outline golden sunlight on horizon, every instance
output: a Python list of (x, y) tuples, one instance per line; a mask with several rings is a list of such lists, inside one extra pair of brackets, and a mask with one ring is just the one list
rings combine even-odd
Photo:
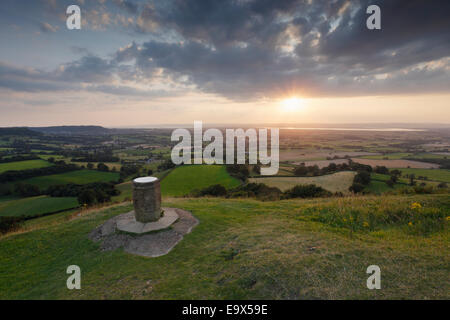
[(296, 112), (301, 110), (305, 108), (305, 99), (300, 98), (296, 96), (293, 96), (288, 98), (281, 100), (281, 106), (283, 111), (286, 112)]

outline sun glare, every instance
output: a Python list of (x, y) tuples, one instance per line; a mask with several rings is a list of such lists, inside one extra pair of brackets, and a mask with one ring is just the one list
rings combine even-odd
[(283, 110), (287, 112), (291, 112), (298, 111), (302, 109), (304, 105), (304, 101), (301, 99), (297, 97), (292, 97), (282, 100), (282, 104)]

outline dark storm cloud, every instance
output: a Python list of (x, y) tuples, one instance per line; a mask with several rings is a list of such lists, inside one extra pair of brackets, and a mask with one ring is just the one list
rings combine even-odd
[[(147, 18), (162, 28), (173, 28), (185, 39), (181, 43), (147, 42), (134, 55), (143, 68), (160, 67), (179, 75), (185, 75), (202, 90), (218, 93), (236, 99), (252, 98), (293, 88), (314, 94), (331, 95), (351, 95), (368, 94), (367, 86), (372, 86), (374, 93), (403, 93), (411, 90), (428, 91), (447, 91), (443, 84), (450, 80), (448, 69), (435, 71), (430, 64), (414, 69), (417, 64), (430, 62), (450, 56), (450, 20), (446, 17), (450, 9), (450, 1), (399, 0), (379, 1), (304, 1), (296, 0), (274, 1), (186, 1), (176, 0), (161, 8), (153, 6)], [(366, 25), (366, 8), (371, 4), (378, 4), (382, 11), (382, 30), (367, 30)], [(290, 41), (289, 32), (298, 40), (293, 51), (289, 55), (279, 49)], [(448, 67), (448, 60), (444, 60), (443, 69)], [(375, 75), (388, 74), (385, 78)]]
[[(162, 73), (172, 81), (185, 81), (203, 91), (219, 94), (232, 99), (242, 100), (274, 96), (288, 92), (296, 92), (300, 94), (328, 96), (433, 92), (449, 92), (446, 86), (450, 81), (450, 19), (446, 18), (450, 10), (450, 1), (444, 0), (357, 0), (353, 1), (283, 0), (223, 1), (189, 0), (146, 1), (114, 0), (101, 4), (108, 13), (118, 8), (133, 17), (126, 32), (148, 34), (150, 40), (141, 43), (133, 42), (128, 47), (118, 50), (112, 58), (100, 58), (90, 54), (77, 61), (65, 64), (53, 72), (39, 74), (44, 87), (53, 85), (58, 88), (64, 83), (67, 88), (76, 87), (81, 83), (92, 83), (91, 90), (102, 88), (111, 93), (122, 94), (122, 89), (108, 84), (114, 77), (129, 80), (147, 81)], [(367, 30), (366, 25), (366, 9), (371, 3), (381, 7), (382, 30)], [(26, 73), (16, 77), (7, 87), (21, 90), (27, 86), (39, 88), (36, 75)], [(45, 1), (47, 10), (51, 10), (53, 1)], [(0, 74), (0, 86), (7, 81)]]

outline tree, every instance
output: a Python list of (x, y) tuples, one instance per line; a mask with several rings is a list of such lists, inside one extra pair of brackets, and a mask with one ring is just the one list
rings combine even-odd
[(103, 163), (98, 163), (97, 168), (98, 171), (102, 171), (106, 172), (109, 171), (109, 167)]
[(306, 167), (304, 163), (300, 164), (302, 165), (296, 167), (294, 170), (294, 175), (297, 176), (306, 176), (308, 172), (308, 168)]
[(79, 203), (84, 205), (85, 203), (88, 207), (89, 206), (95, 203), (96, 199), (96, 196), (94, 191), (90, 189), (86, 189), (88, 190), (83, 190), (78, 196), (78, 201)]
[(14, 190), (16, 194), (20, 195), (22, 197), (30, 197), (40, 195), (40, 192), (39, 187), (38, 187), (34, 185), (21, 183), (17, 183)]
[(389, 171), (387, 167), (383, 166), (376, 166), (375, 170), (373, 170), (377, 173), (382, 174), (389, 174)]
[(393, 188), (391, 187), (394, 187), (395, 182), (392, 180), (392, 176), (390, 179), (386, 181), (386, 183), (389, 187)]
[(349, 191), (356, 193), (359, 193), (363, 191), (365, 187), (363, 184), (354, 182), (349, 188)]
[(358, 183), (363, 185), (367, 185), (370, 183), (371, 179), (370, 173), (366, 171), (361, 171), (357, 173), (354, 178), (354, 183)]
[(415, 180), (415, 176), (414, 174), (410, 174), (409, 179), (410, 177), (410, 180), (409, 185), (411, 186), (415, 186), (416, 184)]

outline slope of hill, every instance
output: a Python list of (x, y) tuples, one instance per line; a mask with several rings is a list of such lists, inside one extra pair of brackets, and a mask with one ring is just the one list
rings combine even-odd
[[(251, 200), (202, 199), (173, 199), (163, 205), (189, 210), (200, 220), (200, 224), (167, 255), (156, 258), (134, 256), (121, 251), (101, 251), (98, 244), (89, 241), (87, 234), (113, 216), (132, 210), (132, 205), (118, 206), (100, 211), (88, 211), (69, 220), (63, 214), (31, 220), (33, 231), (0, 238), (0, 260), (2, 264), (0, 275), (0, 299), (421, 299), (449, 299), (450, 285), (448, 278), (450, 255), (448, 225), (450, 202), (448, 195), (359, 197), (263, 202)], [(65, 269), (75, 263), (82, 269), (82, 290), (67, 290)], [(366, 268), (374, 263), (382, 269), (382, 290), (368, 290)]]

